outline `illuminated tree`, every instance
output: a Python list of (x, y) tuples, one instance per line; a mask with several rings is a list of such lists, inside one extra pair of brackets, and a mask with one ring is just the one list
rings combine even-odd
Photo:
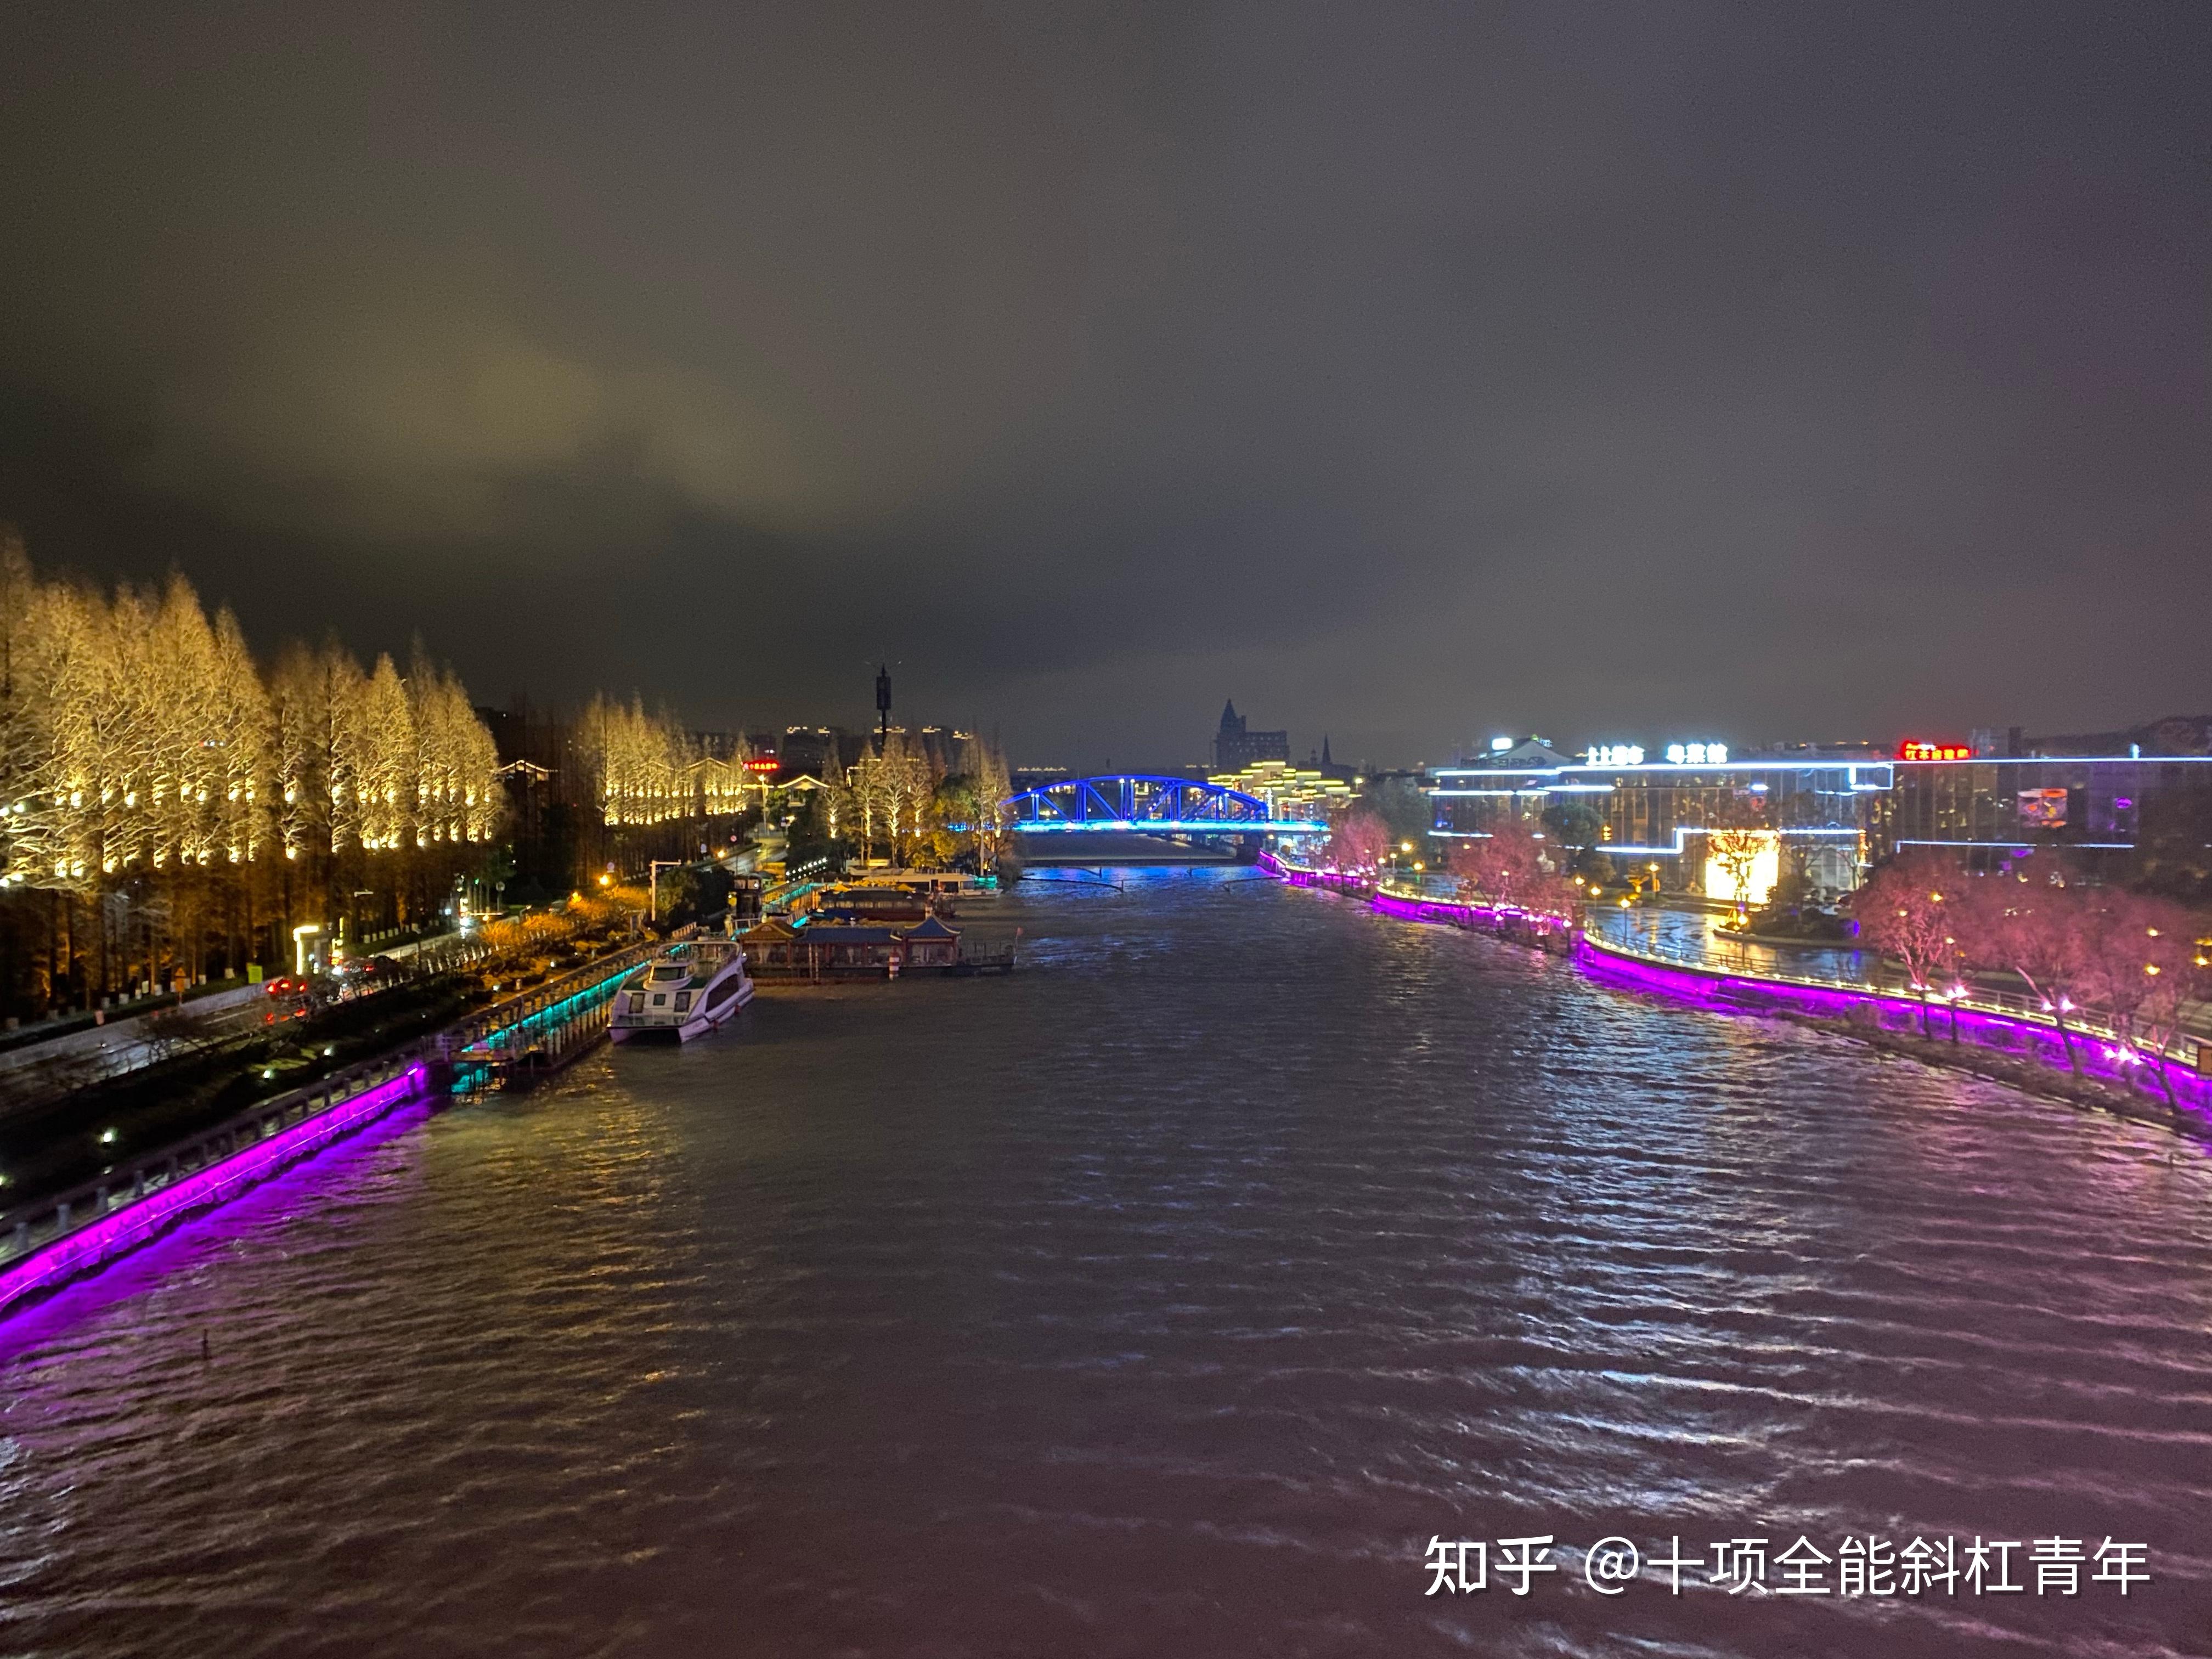
[(936, 829), (928, 810), (941, 775), (925, 745), (910, 740), (904, 732), (893, 729), (876, 749), (866, 754), (848, 773), (854, 820), (866, 857), (880, 842), (896, 861), (903, 862), (918, 855), (922, 841)]
[(39, 580), (16, 538), (0, 536), (0, 888), (19, 911), (31, 891), (45, 890), (47, 992), (70, 978), (85, 951), (76, 906), (90, 901), (99, 919), (92, 987), (112, 984), (110, 945), (124, 948), (125, 973), (162, 983), (174, 969), (197, 974), (212, 935), (234, 968), (243, 959), (264, 898), (282, 918), (328, 919), (335, 868), (393, 893), (408, 880), (425, 801), (459, 805), (447, 820), (465, 841), (488, 842), (496, 825), (494, 744), (450, 675), (410, 688), (385, 659), (368, 676), (335, 641), (318, 652), (292, 647), (264, 681), (233, 614), (209, 619), (190, 583), (175, 575), (156, 593)]
[(1904, 965), (1911, 988), (1920, 998), (1923, 1036), (1929, 1035), (1927, 998), (1941, 979), (1946, 994), (1960, 963), (1960, 932), (1969, 912), (1960, 890), (1973, 884), (1950, 865), (1925, 853), (1907, 853), (1883, 865), (1854, 897), (1852, 908), (1864, 944)]
[(1516, 813), (1498, 817), (1486, 837), (1460, 842), (1454, 848), (1449, 868), (1461, 881), (1462, 896), (1497, 907), (1525, 904), (1535, 895), (1545, 873), (1540, 845), (1528, 823)]
[(333, 640), (317, 651), (294, 645), (281, 658), (270, 688), (276, 714), (276, 772), (282, 841), (287, 860), (307, 861), (307, 869), (321, 878), (332, 855), (362, 844), (362, 767), (372, 738), (364, 729), (362, 714), (368, 682), (356, 660)]
[(392, 851), (411, 844), (421, 788), (416, 734), (410, 700), (389, 654), (380, 655), (366, 683), (360, 688), (360, 700), (353, 718), (355, 784), (359, 793), (358, 836), (365, 851)]
[(52, 693), (58, 651), (56, 631), (66, 621), (53, 596), (36, 582), (19, 535), (0, 532), (0, 835), (5, 836), (5, 861), (0, 867), (0, 887), (70, 890), (76, 881), (66, 827), (72, 811), (63, 777)]
[(2070, 1068), (2078, 1072), (2079, 1063), (2065, 1016), (2075, 1008), (2088, 963), (2085, 947), (2089, 918), (2081, 890), (2071, 884), (2056, 854), (2045, 849), (2016, 863), (2008, 873), (1988, 878), (1972, 887), (1972, 908), (1962, 938), (1971, 960), (2016, 973), (2051, 1015)]
[(1347, 872), (1370, 873), (1377, 871), (1394, 843), (1389, 823), (1376, 809), (1363, 804), (1350, 806), (1336, 818), (1323, 854), (1331, 868)]
[(995, 744), (976, 738), (961, 739), (958, 796), (949, 806), (940, 803), (933, 808), (938, 822), (965, 823), (965, 834), (975, 852), (979, 871), (994, 871), (1011, 842), (1012, 824), (1003, 804), (1012, 791), (1006, 762)]
[(218, 614), (213, 634), (213, 686), (208, 720), (208, 738), (218, 762), (212, 787), (217, 805), (211, 843), (228, 864), (236, 865), (258, 859), (269, 843), (268, 793), (273, 770), (274, 712), (234, 614), (227, 606)]
[(2205, 920), (2163, 900), (2155, 910), (2143, 917), (2141, 972), (2149, 987), (2136, 1012), (2134, 1031), (2141, 1048), (2149, 1054), (2169, 1107), (2179, 1106), (2168, 1067), (2171, 1055), (2185, 1032), (2186, 1014), (2212, 997), (2212, 944)]
[(604, 823), (610, 827), (651, 825), (679, 815), (681, 775), (684, 761), (680, 737), (665, 720), (647, 715), (640, 697), (625, 705), (595, 697), (580, 726), (579, 743), (597, 786)]
[(1727, 874), (1733, 888), (1737, 922), (1740, 927), (1749, 915), (1749, 895), (1759, 860), (1773, 847), (1776, 837), (1767, 823), (1767, 810), (1763, 794), (1747, 789), (1721, 792), (1714, 802), (1705, 836), (1707, 854)]
[(220, 689), (216, 641), (195, 592), (180, 575), (173, 577), (137, 647), (137, 666), (145, 677), (137, 703), (148, 842), (153, 866), (198, 867), (207, 863), (216, 839), (217, 789), (222, 768), (208, 726)]

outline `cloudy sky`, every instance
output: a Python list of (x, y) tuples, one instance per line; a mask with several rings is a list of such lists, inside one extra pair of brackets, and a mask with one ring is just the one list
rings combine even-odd
[(130, 578), (181, 567), (266, 644), (332, 625), (366, 652), (424, 633), (486, 702), (635, 689), (706, 725), (868, 719), (874, 661), (893, 662), (902, 714), (997, 726), (1018, 762), (1198, 760), (1223, 700), (1343, 756), (1436, 760), (1493, 732), (1539, 730), (1559, 740), (1953, 736), (1976, 724), (2071, 730), (2212, 707), (2212, 7), (1870, 4), (1820, 7), (942, 4), (93, 7), (15, 0), (0, 25), (0, 500), (43, 563)]

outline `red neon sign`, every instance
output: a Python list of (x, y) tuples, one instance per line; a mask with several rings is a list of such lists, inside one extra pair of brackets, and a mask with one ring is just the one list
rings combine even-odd
[(1917, 740), (1905, 740), (1899, 744), (1896, 758), (1905, 761), (1949, 761), (1972, 759), (1974, 752), (1971, 745), (1940, 744)]
[(762, 774), (773, 773), (780, 770), (780, 760), (775, 757), (750, 757), (744, 763), (746, 770)]

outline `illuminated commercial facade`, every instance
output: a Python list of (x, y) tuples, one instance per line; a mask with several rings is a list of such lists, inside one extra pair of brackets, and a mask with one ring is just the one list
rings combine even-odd
[(2179, 892), (2212, 889), (2212, 719), (2166, 720), (2133, 732), (2040, 740), (2010, 734), (2006, 755), (1990, 753), (1987, 733), (1969, 743), (1911, 738), (1886, 756), (1863, 745), (1732, 754), (1722, 744), (1593, 744), (1579, 763), (1526, 767), (1492, 763), (1439, 769), (1432, 775), (1435, 833), (1444, 839), (1487, 835), (1503, 813), (1534, 822), (1560, 803), (1580, 802), (1592, 816), (1578, 827), (1622, 873), (1655, 874), (1668, 890), (1733, 897), (1733, 884), (1710, 855), (1714, 830), (1771, 834), (1774, 845), (1749, 882), (1754, 899), (1783, 868), (1800, 870), (1816, 893), (1837, 895), (1858, 884), (1869, 866), (1900, 850), (1931, 849), (1977, 870), (1993, 870), (2040, 847), (2056, 848), (2091, 879), (2148, 881)]
[(2212, 858), (2212, 757), (2132, 755), (1980, 757), (1961, 761), (1897, 762), (1883, 850), (1927, 848), (1954, 854), (1971, 867), (1990, 870), (2041, 845), (2063, 848), (2087, 872), (2104, 878), (2166, 878), (2203, 869)]
[(1884, 833), (1886, 805), (1896, 769), (1863, 751), (1804, 751), (1703, 762), (1613, 758), (1644, 752), (1638, 746), (1598, 745), (1600, 759), (1549, 768), (1516, 769), (1482, 766), (1438, 769), (1433, 773), (1436, 835), (1446, 839), (1487, 836), (1499, 817), (1510, 814), (1540, 824), (1546, 808), (1570, 803), (1586, 807), (1596, 818), (1592, 845), (1612, 859), (1618, 871), (1655, 873), (1665, 889), (1733, 897), (1733, 887), (1711, 859), (1709, 841), (1715, 830), (1734, 824), (1747, 834), (1771, 836), (1774, 845), (1754, 866), (1751, 896), (1759, 900), (1787, 861), (1799, 870), (1816, 893), (1838, 894), (1856, 886)]

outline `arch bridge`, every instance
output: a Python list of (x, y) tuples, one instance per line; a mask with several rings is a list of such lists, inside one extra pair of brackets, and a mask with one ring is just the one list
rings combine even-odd
[(1024, 833), (1127, 833), (1193, 836), (1323, 833), (1328, 825), (1317, 820), (1275, 817), (1268, 801), (1232, 788), (1182, 777), (1147, 775), (1120, 775), (1067, 780), (1021, 792), (1001, 803), (1015, 830)]

